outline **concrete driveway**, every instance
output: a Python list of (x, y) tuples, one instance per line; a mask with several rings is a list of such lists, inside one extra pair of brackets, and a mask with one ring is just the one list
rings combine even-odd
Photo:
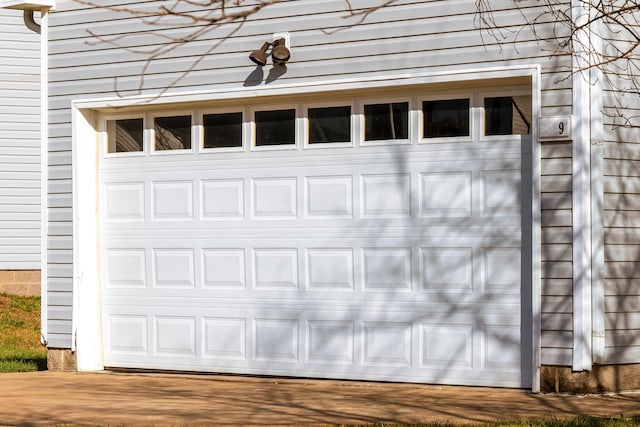
[(560, 418), (587, 415), (612, 417), (640, 415), (640, 393), (583, 396), (530, 394), (525, 391), (493, 388), (441, 386), (406, 384), (270, 378), (210, 375), (130, 374), (108, 372), (92, 373), (70, 373), (36, 372), (28, 373), (0, 374), (0, 425), (38, 426), (43, 425), (139, 425), (168, 426), (214, 425), (316, 425), (363, 424), (389, 422), (417, 423), (434, 421), (468, 423), (511, 419), (555, 417)]

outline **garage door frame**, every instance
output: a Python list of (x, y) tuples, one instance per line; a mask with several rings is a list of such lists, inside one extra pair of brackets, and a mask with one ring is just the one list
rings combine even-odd
[[(109, 99), (81, 100), (72, 102), (73, 212), (73, 350), (77, 352), (78, 369), (82, 371), (103, 370), (100, 283), (100, 268), (98, 200), (98, 159), (99, 113), (108, 112), (118, 107), (124, 107), (144, 109), (173, 106), (206, 101), (221, 100), (247, 101), (258, 96), (297, 95), (336, 91), (378, 88), (394, 88), (403, 86), (477, 81), (478, 88), (490, 80), (503, 79), (518, 79), (531, 84), (533, 116), (532, 133), (532, 164), (522, 166), (531, 170), (531, 194), (523, 193), (522, 198), (530, 197), (531, 215), (523, 215), (523, 225), (531, 227), (531, 241), (523, 240), (523, 245), (530, 245), (531, 263), (522, 269), (531, 273), (531, 288), (522, 288), (523, 314), (531, 321), (523, 321), (523, 325), (530, 324), (532, 388), (534, 392), (539, 390), (540, 342), (540, 297), (541, 293), (540, 268), (540, 149), (537, 143), (537, 120), (540, 110), (540, 68), (535, 66), (492, 69), (473, 69), (453, 73), (389, 76), (377, 78), (346, 80), (314, 84), (285, 84), (274, 87), (233, 89), (224, 91)], [(525, 311), (526, 307), (530, 309), (529, 316)]]

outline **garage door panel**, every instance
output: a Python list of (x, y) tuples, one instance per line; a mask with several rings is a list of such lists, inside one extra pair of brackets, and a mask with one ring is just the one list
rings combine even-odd
[(343, 241), (333, 241), (307, 247), (293, 247), (284, 242), (266, 247), (257, 243), (257, 247), (237, 247), (238, 243), (209, 241), (190, 246), (188, 242), (150, 242), (143, 248), (138, 241), (129, 245), (109, 245), (104, 250), (104, 271), (105, 291), (123, 289), (178, 288), (186, 292), (196, 288), (215, 296), (224, 291), (233, 294), (243, 291), (280, 290), (277, 295), (305, 291), (343, 294), (365, 291), (368, 295), (414, 293), (453, 295), (478, 294), (519, 295), (518, 286), (520, 279), (520, 247), (446, 246), (441, 245), (419, 246), (382, 245), (361, 245)]
[[(170, 172), (157, 170), (145, 173), (138, 170), (111, 168), (103, 169), (109, 176), (105, 183), (103, 200), (112, 200), (103, 216), (106, 220), (116, 220), (120, 216), (138, 219), (142, 213), (140, 199), (147, 192), (151, 192), (151, 206), (145, 217), (149, 223), (192, 218), (194, 211), (199, 213), (199, 219), (214, 220), (297, 220), (301, 218), (324, 220), (344, 218), (389, 218), (415, 216), (412, 211), (419, 207), (419, 218), (452, 222), (457, 217), (469, 217), (512, 214), (519, 215), (520, 180), (519, 159), (511, 162), (475, 159), (467, 162), (458, 158), (449, 162), (421, 162), (419, 157), (412, 156), (410, 163), (395, 165), (390, 157), (384, 165), (369, 164), (362, 166), (351, 165), (339, 167), (331, 162), (326, 168), (317, 164), (305, 166), (269, 159), (273, 163), (266, 171), (258, 155), (256, 160), (244, 168), (241, 163), (236, 169), (226, 169), (223, 176), (213, 170), (210, 161), (203, 170), (193, 164), (188, 171)], [(258, 170), (260, 176), (247, 176), (247, 170)], [(140, 182), (130, 183), (136, 179), (144, 179), (146, 187), (143, 191)], [(159, 163), (152, 156), (149, 163)], [(370, 160), (381, 163), (380, 158)]]
[[(413, 381), (427, 380), (438, 382), (466, 383), (469, 378), (482, 378), (482, 383), (498, 385), (502, 377), (486, 371), (515, 376), (519, 371), (519, 360), (509, 352), (519, 350), (519, 327), (512, 325), (519, 315), (480, 320), (473, 313), (461, 314), (456, 322), (424, 312), (386, 314), (364, 312), (356, 313), (345, 308), (323, 311), (318, 309), (280, 310), (230, 308), (226, 307), (197, 309), (155, 306), (156, 315), (145, 316), (107, 313), (108, 325), (118, 324), (120, 329), (111, 327), (117, 335), (108, 336), (107, 354), (114, 365), (144, 363), (169, 364), (179, 369), (229, 372), (238, 369), (277, 375), (303, 374), (313, 376), (321, 373), (329, 377), (361, 378), (370, 375), (372, 368), (379, 379), (390, 379), (395, 376)], [(140, 312), (134, 306), (127, 311)]]
[[(503, 170), (513, 168), (517, 169), (528, 143), (523, 137), (523, 142), (514, 139), (499, 141), (494, 140), (480, 143), (434, 143), (403, 145), (364, 146), (335, 149), (327, 148), (310, 150), (306, 149), (233, 152), (217, 152), (200, 153), (200, 157), (194, 159), (191, 153), (180, 153), (174, 154), (165, 152), (151, 156), (144, 163), (140, 162), (141, 156), (106, 156), (101, 159), (101, 171), (133, 172), (142, 174), (149, 173), (162, 179), (170, 175), (182, 174), (187, 177), (191, 171), (198, 170), (206, 172), (208, 176), (224, 178), (228, 175), (228, 171), (236, 169), (247, 170), (258, 162), (264, 166), (255, 172), (253, 176), (276, 176), (281, 173), (283, 167), (308, 169), (310, 167), (320, 171), (322, 176), (341, 170), (349, 172), (355, 170), (368, 170), (373, 173), (386, 170), (391, 166), (397, 171), (402, 171), (407, 163), (416, 162), (426, 165), (428, 169), (440, 171), (450, 169), (452, 164), (457, 169), (476, 169), (488, 165), (493, 165), (484, 169)], [(211, 168), (211, 162), (220, 163), (215, 169)]]

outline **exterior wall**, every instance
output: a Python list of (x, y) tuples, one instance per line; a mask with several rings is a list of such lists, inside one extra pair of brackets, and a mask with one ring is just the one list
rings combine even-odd
[[(618, 76), (607, 72), (603, 80), (604, 92), (604, 213), (604, 259), (605, 349), (602, 363), (640, 363), (640, 169), (640, 99), (636, 80), (635, 86), (628, 79), (627, 69)], [(614, 26), (604, 26), (604, 47), (614, 43), (621, 47), (625, 47), (626, 32)]]
[[(273, 87), (283, 83), (309, 83), (416, 73), (430, 73), (531, 64), (540, 64), (542, 71), (542, 115), (571, 115), (571, 85), (557, 70), (567, 66), (568, 57), (549, 57), (544, 46), (523, 23), (541, 13), (541, 6), (535, 1), (519, 2), (519, 11), (507, 0), (494, 2), (496, 23), (511, 26), (503, 35), (517, 38), (517, 49), (513, 49), (512, 39), (503, 40), (501, 45), (474, 27), (475, 2), (454, 0), (435, 2), (401, 0), (358, 23), (359, 18), (344, 20), (346, 1), (329, 0), (320, 2), (285, 1), (267, 8), (237, 28), (211, 29), (189, 44), (183, 45), (148, 64), (149, 54), (133, 52), (140, 47), (149, 49), (167, 42), (163, 36), (181, 37), (193, 30), (192, 23), (175, 19), (175, 27), (149, 26), (136, 17), (103, 9), (87, 9), (71, 1), (59, 1), (50, 17), (49, 210), (48, 287), (54, 297), (49, 300), (49, 347), (70, 347), (72, 340), (72, 191), (70, 101), (94, 98), (203, 91), (264, 85), (265, 80)], [(543, 256), (545, 269), (553, 273), (545, 276), (545, 299), (542, 306), (549, 307), (543, 325), (543, 363), (570, 360), (571, 338), (558, 323), (570, 318), (571, 302), (555, 308), (555, 298), (565, 300), (570, 282), (571, 260), (565, 252), (571, 254), (570, 241), (547, 240)], [(543, 169), (548, 171), (543, 183), (547, 199), (544, 218), (562, 217), (549, 225), (567, 231), (572, 218), (567, 207), (567, 170), (562, 170), (572, 150), (550, 151), (543, 161)], [(248, 59), (248, 53), (269, 39), (274, 30), (290, 32), (293, 55), (284, 74), (274, 75), (269, 65), (257, 69)], [(117, 38), (117, 46), (92, 38), (87, 28), (106, 39), (121, 36), (128, 32), (132, 37)], [(540, 24), (536, 28), (538, 35), (552, 31), (554, 23)], [(138, 8), (151, 8), (160, 2), (136, 3)], [(383, 3), (370, 1), (351, 4), (368, 6)]]
[(0, 9), (0, 271), (5, 270), (0, 278), (0, 292), (39, 294), (39, 279), (40, 259), (41, 208), (40, 177), (40, 36), (25, 27), (21, 11)]
[(559, 365), (570, 366), (572, 362), (572, 304), (573, 282), (572, 259), (572, 148), (571, 143), (543, 143), (541, 153), (541, 182), (542, 248), (541, 253), (542, 269), (541, 273), (542, 303), (541, 311), (542, 335), (542, 364), (547, 365)]

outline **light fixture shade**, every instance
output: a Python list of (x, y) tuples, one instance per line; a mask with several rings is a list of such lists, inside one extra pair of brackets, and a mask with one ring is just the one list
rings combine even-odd
[(267, 55), (266, 53), (270, 45), (270, 43), (269, 42), (265, 42), (260, 49), (252, 51), (249, 57), (252, 61), (258, 65), (263, 66), (266, 64), (267, 59)]
[(273, 62), (276, 64), (283, 64), (287, 62), (290, 58), (290, 50), (286, 47), (284, 38), (273, 41), (271, 54)]

